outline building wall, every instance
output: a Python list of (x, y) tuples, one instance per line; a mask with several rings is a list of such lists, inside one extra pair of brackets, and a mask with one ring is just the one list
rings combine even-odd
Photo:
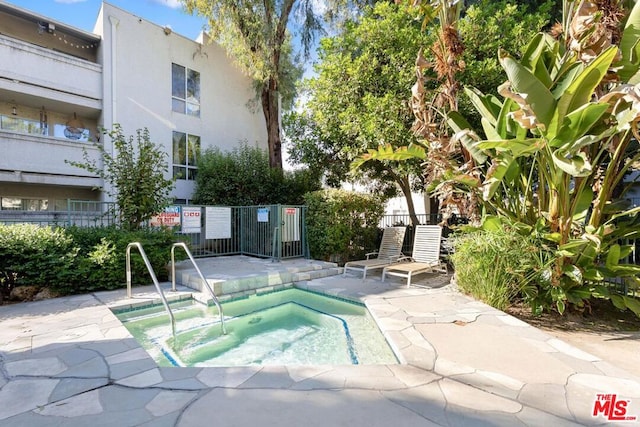
[[(104, 70), (104, 109), (102, 117), (105, 127), (110, 127), (115, 123), (120, 123), (126, 135), (134, 135), (137, 129), (148, 128), (152, 141), (163, 146), (169, 156), (168, 161), (172, 164), (172, 140), (173, 130), (199, 136), (202, 150), (216, 146), (224, 150), (234, 149), (242, 140), (266, 148), (266, 128), (261, 111), (251, 111), (246, 104), (255, 96), (251, 80), (242, 75), (234, 66), (222, 48), (215, 44), (206, 42), (200, 43), (186, 38), (104, 2), (96, 29), (102, 31), (103, 42), (98, 54)], [(200, 72), (200, 118), (172, 111), (172, 63)], [(194, 181), (178, 180), (174, 194), (177, 199), (189, 199), (194, 189)]]
[[(85, 151), (90, 159), (98, 159), (99, 152), (86, 139), (100, 140), (108, 152), (114, 154), (110, 138), (100, 138), (99, 127), (110, 129), (118, 122), (126, 135), (135, 135), (137, 129), (147, 128), (153, 141), (165, 150), (169, 167), (168, 177), (172, 176), (172, 154), (173, 131), (200, 136), (201, 152), (212, 146), (229, 151), (243, 141), (266, 149), (267, 134), (261, 109), (250, 111), (248, 104), (255, 96), (251, 81), (236, 69), (222, 48), (213, 43), (191, 40), (104, 2), (91, 34), (6, 3), (0, 3), (0, 64), (11, 64), (11, 68), (0, 66), (0, 118), (9, 124), (0, 130), (0, 197), (6, 197), (14, 205), (17, 198), (52, 201), (48, 206), (60, 205), (60, 198), (108, 200), (107, 191), (101, 193), (92, 189), (103, 184), (98, 176), (68, 164), (65, 160), (82, 162)], [(172, 111), (172, 62), (200, 73), (200, 117), (195, 117)], [(87, 133), (82, 140), (68, 140), (62, 132), (76, 115)], [(189, 200), (194, 189), (194, 181), (179, 179), (173, 194), (177, 199)], [(17, 130), (16, 120), (24, 130)]]

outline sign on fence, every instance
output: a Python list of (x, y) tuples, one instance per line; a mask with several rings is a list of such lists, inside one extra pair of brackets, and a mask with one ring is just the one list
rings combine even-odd
[(181, 222), (181, 206), (170, 206), (166, 207), (164, 211), (154, 216), (150, 220), (150, 225), (153, 227), (162, 227), (160, 226), (171, 227), (180, 226)]
[(295, 208), (288, 207), (283, 209), (284, 214), (283, 217), (282, 242), (291, 242), (300, 240), (300, 208)]
[(213, 207), (207, 206), (205, 209), (206, 218), (205, 237), (207, 239), (227, 239), (231, 238), (231, 208), (225, 207)]
[(263, 223), (269, 222), (269, 209), (267, 208), (258, 208), (257, 211), (257, 221), (260, 222), (265, 222)]
[(182, 233), (201, 233), (201, 221), (202, 215), (200, 207), (184, 206), (182, 209)]

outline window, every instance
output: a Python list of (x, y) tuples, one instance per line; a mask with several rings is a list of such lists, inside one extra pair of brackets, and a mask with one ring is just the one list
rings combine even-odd
[(48, 199), (27, 199), (12, 197), (2, 197), (0, 200), (0, 210), (13, 210), (36, 211), (43, 211), (48, 209)]
[(200, 73), (176, 64), (172, 64), (172, 111), (199, 117), (200, 115)]
[(191, 180), (195, 180), (197, 172), (197, 159), (200, 153), (200, 138), (201, 137), (180, 132), (173, 131), (173, 175), (175, 179)]
[(41, 123), (37, 121), (19, 117), (12, 116), (0, 115), (0, 129), (16, 132), (34, 134), (47, 135)]

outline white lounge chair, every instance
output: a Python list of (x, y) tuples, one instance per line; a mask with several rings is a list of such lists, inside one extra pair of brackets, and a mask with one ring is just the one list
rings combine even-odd
[(412, 276), (417, 274), (429, 272), (438, 272), (447, 273), (447, 265), (440, 260), (440, 250), (442, 231), (442, 227), (435, 225), (420, 225), (416, 227), (412, 256), (405, 259), (400, 259), (398, 263), (384, 267), (382, 277), (383, 283), (387, 275), (402, 277), (407, 279), (407, 288), (411, 285)]
[[(368, 270), (379, 269), (398, 261), (402, 255), (402, 247), (406, 230), (405, 226), (389, 227), (384, 229), (381, 243), (378, 252), (367, 253), (365, 260), (352, 261), (345, 263), (343, 274), (345, 276), (348, 270), (353, 270), (362, 271), (363, 275), (362, 279), (365, 280)], [(374, 258), (371, 258), (375, 255), (378, 255)]]

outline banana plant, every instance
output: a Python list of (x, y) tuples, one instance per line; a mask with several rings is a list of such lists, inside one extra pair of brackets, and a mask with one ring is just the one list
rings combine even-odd
[[(565, 1), (574, 15), (567, 17), (565, 39), (541, 33), (533, 38), (519, 59), (503, 50), (498, 51), (499, 60), (509, 79), (497, 89), (502, 98), (483, 94), (470, 87), (464, 91), (481, 115), (484, 138), (478, 137), (459, 114), (449, 111), (448, 123), (481, 170), (480, 180), (466, 170), (452, 170), (447, 176), (451, 184), (464, 186), (467, 191), (476, 193), (486, 218), (504, 217), (523, 224), (543, 236), (553, 249), (553, 258), (540, 280), (538, 288), (540, 299), (553, 302), (561, 313), (568, 304), (580, 307), (592, 296), (608, 297), (620, 307), (627, 307), (640, 314), (637, 300), (608, 293), (599, 283), (608, 278), (622, 278), (628, 285), (638, 287), (639, 266), (620, 263), (632, 248), (619, 243), (622, 238), (638, 238), (638, 209), (626, 209), (621, 201), (623, 177), (640, 159), (638, 124), (640, 117), (640, 2), (635, 3), (626, 20), (619, 47), (602, 38), (594, 39), (594, 35), (606, 33), (602, 11), (592, 11), (593, 4)], [(429, 153), (420, 147), (409, 147), (395, 152), (383, 148), (369, 153), (359, 161), (393, 156), (401, 158), (413, 155), (428, 161)]]

